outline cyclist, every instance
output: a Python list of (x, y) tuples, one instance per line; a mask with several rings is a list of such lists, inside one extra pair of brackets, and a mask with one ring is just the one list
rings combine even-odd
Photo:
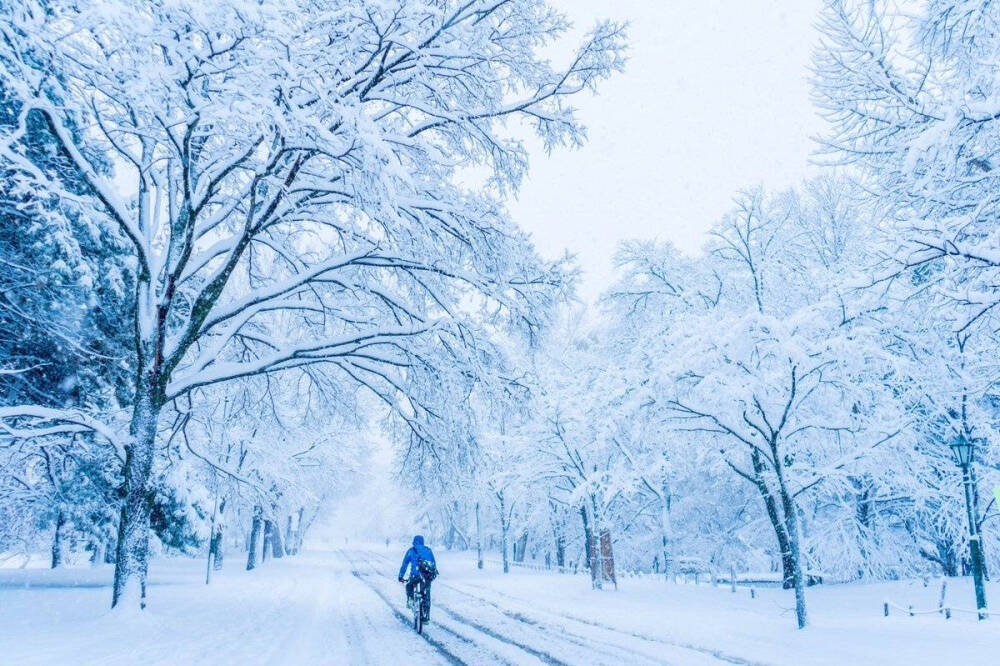
[(424, 579), (424, 589), (425, 607), (429, 616), (430, 600), (430, 583), (436, 575), (436, 563), (433, 553), (430, 548), (425, 545), (424, 536), (417, 535), (413, 538), (412, 547), (405, 553), (398, 577), (398, 581), (402, 583), (408, 568), (410, 569), (410, 576), (406, 583), (407, 606), (412, 609), (413, 589), (418, 579)]

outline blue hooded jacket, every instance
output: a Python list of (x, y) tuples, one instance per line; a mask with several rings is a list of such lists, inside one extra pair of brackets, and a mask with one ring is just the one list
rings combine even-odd
[(410, 568), (411, 575), (418, 575), (418, 559), (422, 559), (427, 560), (436, 564), (433, 553), (430, 548), (424, 545), (424, 539), (422, 535), (418, 535), (413, 538), (412, 546), (404, 556), (401, 568), (398, 577), (402, 578), (406, 575), (407, 568)]

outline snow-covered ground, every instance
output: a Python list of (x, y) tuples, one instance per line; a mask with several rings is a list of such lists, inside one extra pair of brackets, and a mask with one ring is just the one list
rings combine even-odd
[[(918, 609), (935, 608), (941, 585), (937, 581), (823, 586), (809, 589), (812, 626), (802, 632), (794, 629), (792, 594), (774, 588), (758, 589), (752, 600), (747, 589), (671, 584), (652, 578), (622, 578), (618, 590), (592, 591), (585, 577), (519, 570), (504, 576), (493, 563), (479, 572), (467, 554), (439, 553), (443, 575), (435, 584), (432, 621), (421, 638), (407, 626), (401, 587), (395, 580), (398, 549), (381, 546), (309, 553), (268, 563), (253, 573), (242, 571), (236, 553), (206, 589), (202, 561), (160, 558), (151, 566), (150, 607), (144, 614), (109, 614), (110, 568), (0, 569), (0, 663), (9, 664), (443, 664), (736, 664), (825, 665), (994, 663), (1000, 654), (1000, 617), (983, 623), (958, 613), (950, 621), (939, 615), (911, 617), (894, 610), (888, 619), (882, 616), (882, 599)], [(972, 607), (969, 581), (949, 580), (947, 606)], [(1000, 585), (991, 585), (991, 598), (1000, 602)]]

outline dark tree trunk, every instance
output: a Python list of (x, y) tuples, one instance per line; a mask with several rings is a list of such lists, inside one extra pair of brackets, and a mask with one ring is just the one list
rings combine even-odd
[(604, 527), (600, 534), (600, 545), (602, 569), (602, 576), (604, 581), (608, 581), (614, 584), (617, 590), (617, 582), (615, 572), (615, 567), (612, 540), (610, 530)]
[(263, 520), (263, 542), (261, 556), (261, 562), (266, 563), (269, 558), (272, 540), (273, 526), (270, 520)]
[(979, 485), (975, 467), (970, 465), (969, 470), (972, 486), (973, 510), (973, 514), (978, 522), (976, 529), (979, 536), (978, 540), (979, 558), (979, 566), (984, 580), (990, 581), (987, 559), (985, 549), (985, 541), (982, 537), (981, 521), (978, 517), (982, 515), (979, 508), (980, 503), (979, 494)]
[(64, 531), (66, 523), (66, 517), (63, 511), (59, 510), (57, 514), (51, 552), (51, 568), (54, 569), (63, 565), (63, 547)]
[(590, 517), (585, 507), (581, 506), (580, 510), (584, 528), (586, 558), (593, 589), (602, 589), (600, 556), (597, 538), (592, 527)]
[(262, 517), (262, 507), (256, 505), (254, 508), (248, 547), (248, 556), (246, 570), (253, 570), (257, 565), (257, 554), (259, 547), (263, 522)]
[(221, 526), (217, 526), (212, 536), (210, 546), (213, 570), (221, 570), (224, 562), (223, 543), (223, 531)]
[(222, 570), (224, 559), (223, 545), (224, 541), (224, 531), (222, 519), (226, 505), (226, 501), (224, 498), (219, 505), (219, 516), (212, 535), (210, 545), (210, 552), (212, 560), (212, 565), (214, 570)]
[(779, 508), (773, 492), (765, 478), (765, 465), (758, 451), (754, 450), (751, 455), (751, 460), (754, 472), (754, 483), (762, 497), (768, 517), (774, 531), (781, 555), (782, 569), (782, 589), (790, 589), (794, 587), (794, 563), (788, 535), (787, 526)]
[(281, 531), (278, 525), (275, 521), (268, 520), (266, 524), (269, 532), (270, 532), (270, 539), (272, 554), (275, 559), (279, 559), (283, 557), (284, 553)]
[[(801, 533), (797, 508), (793, 498), (785, 480), (782, 467), (779, 463), (774, 470), (778, 485), (785, 522), (790, 554), (793, 568), (793, 580), (796, 602), (796, 615), (798, 628), (803, 630), (808, 624), (808, 619), (805, 596), (805, 575), (801, 552)], [(771, 451), (773, 460), (780, 461), (777, 439), (771, 440)]]
[(284, 540), (285, 552), (288, 555), (294, 555), (294, 549), (292, 537), (293, 536), (292, 529), (292, 516), (288, 514), (286, 522), (285, 536)]
[(304, 524), (304, 507), (300, 507), (298, 511), (298, 517), (296, 529), (295, 546), (296, 555), (302, 551), (304, 538), (306, 527)]
[(524, 531), (518, 539), (514, 549), (514, 562), (521, 562), (525, 561), (528, 536), (527, 531)]

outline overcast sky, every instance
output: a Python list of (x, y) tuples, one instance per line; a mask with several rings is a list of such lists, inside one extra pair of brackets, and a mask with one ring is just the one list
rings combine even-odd
[(599, 95), (575, 100), (589, 132), (589, 143), (580, 150), (561, 150), (548, 157), (540, 150), (534, 155), (530, 176), (510, 208), (517, 221), (532, 234), (541, 252), (550, 258), (569, 248), (585, 271), (580, 295), (591, 300), (611, 282), (613, 249), (619, 240), (638, 237), (670, 240), (686, 250), (697, 251), (707, 230), (729, 207), (738, 189), (761, 184), (778, 189), (797, 183), (810, 173), (811, 138), (823, 126), (810, 104), (808, 79), (811, 51), (817, 37), (814, 25), (822, 0), (552, 0), (575, 22), (575, 32), (567, 38), (576, 44), (599, 17), (630, 21), (630, 60), (625, 71), (603, 85)]

